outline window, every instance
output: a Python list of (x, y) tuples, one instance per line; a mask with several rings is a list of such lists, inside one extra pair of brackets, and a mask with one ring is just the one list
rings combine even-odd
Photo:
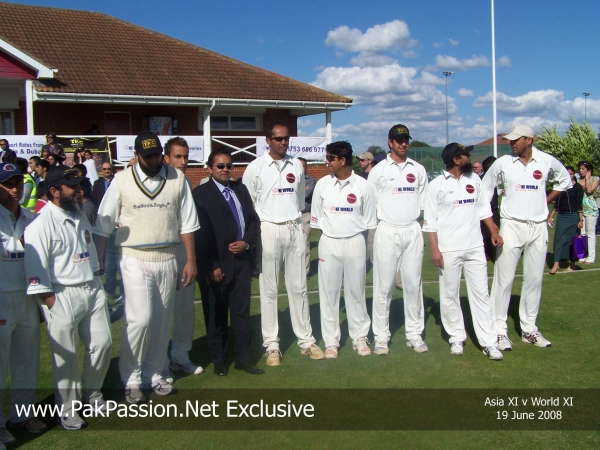
[(14, 124), (13, 113), (10, 111), (0, 111), (0, 135), (10, 135), (15, 134), (14, 129)]
[(234, 115), (218, 115), (212, 116), (210, 117), (211, 125), (211, 130), (246, 131), (256, 131), (262, 129), (261, 116), (259, 115), (240, 116)]

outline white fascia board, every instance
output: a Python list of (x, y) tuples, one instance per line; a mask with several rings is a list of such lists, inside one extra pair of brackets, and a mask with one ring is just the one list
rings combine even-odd
[(176, 105), (183, 106), (207, 106), (212, 105), (224, 107), (255, 107), (284, 109), (321, 110), (345, 110), (353, 106), (353, 103), (295, 101), (279, 100), (240, 99), (212, 98), (177, 97), (161, 96), (120, 95), (100, 94), (89, 94), (35, 91), (35, 101), (70, 102), (93, 103), (150, 104)]
[(0, 39), (0, 49), (1, 49), (26, 65), (38, 72), (38, 78), (54, 78), (54, 73), (58, 71), (55, 69), (49, 68), (44, 65), (15, 47), (11, 45), (4, 40)]

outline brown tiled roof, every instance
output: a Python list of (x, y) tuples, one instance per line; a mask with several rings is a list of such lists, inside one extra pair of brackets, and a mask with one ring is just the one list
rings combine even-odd
[(173, 38), (100, 13), (5, 3), (0, 3), (0, 37), (21, 51), (49, 67), (59, 69), (55, 76), (58, 81), (37, 87), (38, 91), (97, 94), (196, 97), (348, 103), (350, 99), (239, 61)]
[[(489, 138), (474, 145), (478, 146), (482, 146), (493, 145), (494, 140), (492, 139), (494, 138)], [(499, 136), (496, 139), (496, 140), (499, 146), (500, 145), (508, 144), (508, 141), (503, 139)], [(507, 133), (502, 133), (505, 134)]]

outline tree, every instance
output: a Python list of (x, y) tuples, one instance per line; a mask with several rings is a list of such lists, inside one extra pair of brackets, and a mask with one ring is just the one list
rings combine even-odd
[(586, 122), (582, 124), (578, 123), (571, 117), (568, 129), (564, 136), (560, 136), (556, 129), (556, 125), (551, 129), (547, 127), (543, 127), (540, 135), (535, 144), (539, 149), (554, 156), (567, 166), (572, 166), (576, 168), (579, 161), (590, 161), (596, 167), (600, 168), (600, 144), (596, 135), (590, 125)]
[(412, 147), (431, 147), (428, 143), (421, 141), (417, 140), (413, 140), (410, 145)]
[(371, 153), (375, 156), (378, 154), (385, 154), (388, 152), (381, 147), (382, 146), (375, 145), (371, 145), (368, 149), (367, 151)]

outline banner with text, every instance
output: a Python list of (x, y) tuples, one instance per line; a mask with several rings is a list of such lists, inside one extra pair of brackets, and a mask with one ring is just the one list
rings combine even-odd
[(41, 148), (46, 142), (45, 135), (11, 135), (7, 136), (0, 136), (0, 138), (9, 140), (9, 148), (17, 153), (17, 157), (28, 159), (34, 156), (39, 156), (41, 152)]
[[(117, 159), (121, 161), (127, 161), (134, 157), (134, 145), (136, 136), (118, 136), (116, 140), (117, 148)], [(190, 152), (189, 157), (190, 162), (204, 162), (203, 140), (203, 136), (179, 136), (186, 140), (188, 144)], [(174, 136), (157, 136), (164, 148), (164, 146), (168, 140)]]
[[(288, 154), (293, 157), (302, 157), (311, 161), (325, 161), (325, 148), (327, 144), (326, 139), (322, 137), (291, 137), (287, 153)], [(257, 137), (256, 150), (257, 157), (261, 156), (269, 150), (269, 148), (264, 137)]]

